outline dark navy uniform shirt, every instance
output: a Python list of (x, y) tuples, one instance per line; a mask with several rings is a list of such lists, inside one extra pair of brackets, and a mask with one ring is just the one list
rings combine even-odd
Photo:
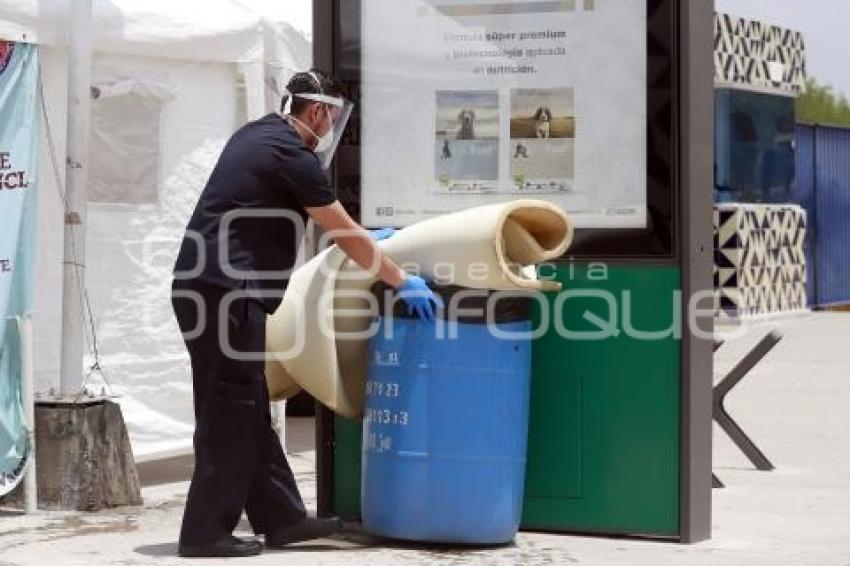
[(175, 279), (186, 280), (197, 279), (230, 289), (242, 289), (261, 302), (268, 313), (274, 312), (279, 305), (297, 254), (307, 217), (305, 208), (325, 206), (337, 201), (336, 192), (329, 184), (318, 158), (304, 143), (293, 127), (277, 114), (270, 114), (242, 127), (228, 141), (201, 195), (188, 225), (175, 266)]

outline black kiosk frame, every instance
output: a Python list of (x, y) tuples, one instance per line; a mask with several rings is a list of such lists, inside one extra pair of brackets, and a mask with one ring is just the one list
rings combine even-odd
[[(711, 288), (713, 255), (712, 233), (713, 139), (713, 46), (712, 35), (713, 3), (708, 0), (648, 0), (647, 133), (647, 229), (578, 229), (568, 261), (603, 261), (622, 265), (675, 266), (681, 271), (682, 308), (689, 314), (698, 306), (703, 310), (692, 314), (704, 333), (712, 329), (711, 305), (706, 301), (692, 303), (691, 296)], [(679, 426), (679, 528), (672, 536), (682, 542), (696, 542), (710, 537), (711, 505), (711, 418), (712, 356), (711, 341), (684, 331), (680, 347)], [(314, 0), (314, 66), (338, 75), (349, 87), (350, 99), (359, 104), (360, 62), (360, 0)], [(332, 174), (344, 206), (356, 217), (360, 217), (360, 118), (356, 108), (347, 135), (338, 151)], [(319, 405), (316, 430), (319, 515), (334, 514), (335, 435), (333, 414)], [(610, 533), (639, 534), (624, 533), (615, 528)]]

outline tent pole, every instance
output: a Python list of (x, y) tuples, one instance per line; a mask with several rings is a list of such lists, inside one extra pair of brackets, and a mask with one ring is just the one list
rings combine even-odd
[(77, 394), (83, 388), (83, 365), (85, 329), (84, 324), (83, 295), (85, 287), (85, 249), (88, 160), (88, 145), (91, 91), (92, 0), (76, 0), (70, 2), (69, 37), (68, 126), (67, 130), (66, 199), (64, 242), (60, 392), (63, 397)]
[(30, 449), (29, 460), (24, 478), (24, 487), (25, 509), (26, 513), (35, 513), (37, 509), (37, 495), (35, 413), (33, 357), (32, 321), (30, 315), (23, 315), (17, 319), (20, 338), (20, 351), (22, 375), (22, 401)]

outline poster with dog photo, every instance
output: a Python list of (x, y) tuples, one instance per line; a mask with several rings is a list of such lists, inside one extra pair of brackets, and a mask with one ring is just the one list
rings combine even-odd
[(499, 172), (499, 97), (497, 91), (437, 91), (436, 96), (436, 126), (434, 154), (436, 184), (438, 191), (449, 193), (474, 193), (492, 191), (497, 188)]
[(511, 91), (511, 119), (510, 126), (511, 176), (515, 190), (525, 192), (554, 193), (572, 190), (575, 174), (575, 140), (576, 136), (575, 93), (574, 88), (555, 88), (551, 89), (516, 89)]

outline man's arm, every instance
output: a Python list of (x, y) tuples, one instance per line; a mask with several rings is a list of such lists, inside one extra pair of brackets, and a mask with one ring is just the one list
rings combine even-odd
[(365, 229), (352, 219), (339, 202), (339, 200), (327, 206), (306, 208), (308, 213), (325, 231), (329, 232), (341, 249), (356, 263), (367, 270), (379, 266), (377, 277), (387, 284), (399, 289), (404, 283), (408, 275), (380, 249), (376, 244)]

